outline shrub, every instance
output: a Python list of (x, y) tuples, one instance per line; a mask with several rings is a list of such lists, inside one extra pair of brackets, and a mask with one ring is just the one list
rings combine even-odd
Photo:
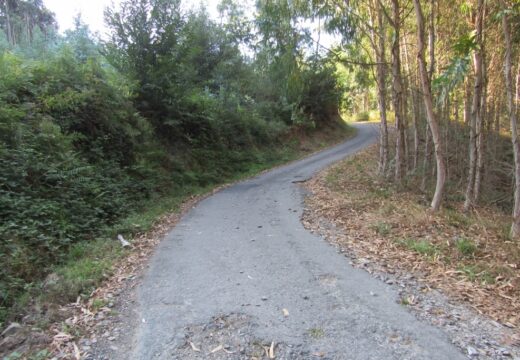
[(472, 240), (465, 238), (458, 238), (455, 243), (457, 249), (459, 253), (463, 256), (473, 256), (477, 250), (477, 246), (476, 245)]
[(93, 239), (151, 193), (155, 180), (148, 177), (147, 167), (140, 164), (154, 164), (143, 160), (147, 158), (146, 150), (151, 146), (151, 134), (146, 122), (136, 114), (128, 98), (124, 97), (110, 81), (107, 74), (95, 60), (79, 63), (66, 50), (47, 60), (28, 62), (7, 53), (0, 57), (0, 218), (0, 235), (3, 240), (0, 245), (0, 307), (9, 307), (28, 283), (40, 278), (55, 264), (63, 261), (63, 256), (73, 244)]
[(432, 256), (438, 253), (438, 249), (434, 245), (428, 241), (424, 240), (419, 240), (411, 238), (407, 238), (399, 240), (399, 243), (405, 247), (418, 253), (424, 255)]

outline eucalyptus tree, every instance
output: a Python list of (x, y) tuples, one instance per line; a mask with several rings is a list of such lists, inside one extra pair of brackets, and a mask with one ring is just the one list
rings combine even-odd
[(483, 27), (485, 6), (484, 5), (484, 0), (477, 0), (474, 18), (475, 44), (473, 53), (474, 77), (474, 87), (470, 118), (469, 164), (468, 177), (465, 197), (464, 210), (468, 211), (475, 201), (479, 194), (475, 190), (479, 190), (480, 178), (480, 172), (482, 164), (482, 128), (483, 116), (482, 109), (484, 85), (484, 75), (483, 50)]
[(428, 123), (431, 130), (435, 151), (436, 165), (437, 165), (435, 193), (431, 203), (431, 210), (438, 211), (442, 201), (446, 177), (446, 169), (442, 143), (439, 128), (439, 124), (435, 114), (431, 90), (431, 84), (424, 55), (425, 47), (425, 25), (424, 17), (420, 0), (414, 0), (414, 5), (417, 21), (417, 45), (418, 53), (417, 57), (419, 68), (424, 103), (427, 115)]
[[(386, 51), (386, 44), (388, 40), (388, 23), (384, 15), (383, 6), (379, 0), (361, 1), (357, 0), (347, 1), (323, 1), (313, 1), (311, 9), (317, 17), (322, 18), (325, 29), (331, 33), (341, 36), (342, 46), (337, 50), (342, 54), (330, 49), (326, 49), (335, 57), (336, 61), (350, 68), (355, 69), (360, 75), (375, 70), (374, 80), (377, 87), (377, 101), (380, 118), (379, 133), (379, 154), (378, 171), (381, 176), (386, 176), (389, 164), (388, 124), (387, 117), (388, 108), (387, 91), (388, 63)], [(368, 94), (367, 88), (371, 81), (356, 81), (357, 85), (365, 86), (363, 93)]]
[(298, 93), (297, 87), (300, 85), (299, 78), (301, 74), (300, 65), (303, 61), (305, 56), (304, 51), (305, 46), (311, 43), (309, 30), (300, 28), (299, 23), (305, 19), (301, 15), (304, 6), (298, 2), (282, 1), (258, 1), (256, 5), (257, 13), (255, 21), (259, 37), (259, 41), (256, 47), (257, 64), (263, 68), (280, 90), (280, 98), (290, 109), (298, 100), (293, 96)]
[(247, 11), (249, 10), (244, 3), (240, 3), (235, 0), (222, 0), (217, 7), (220, 17), (220, 23), (233, 40), (242, 45), (249, 46), (252, 44), (256, 37), (254, 29), (254, 20), (252, 16), (248, 16)]
[[(501, 13), (502, 21), (503, 34), (505, 49), (504, 69), (507, 111), (510, 122), (511, 136), (514, 158), (514, 202), (512, 214), (513, 218), (511, 229), (511, 236), (516, 239), (520, 236), (520, 142), (518, 138), (517, 120), (518, 111), (519, 93), (515, 95), (512, 71), (513, 67), (512, 62), (513, 53), (512, 28), (510, 21), (511, 14), (516, 10), (517, 20), (518, 18), (518, 7), (519, 3), (517, 1), (513, 6), (509, 3), (503, 0)], [(520, 64), (518, 64), (518, 70), (517, 81), (520, 81)], [(520, 31), (517, 27), (516, 31)]]
[(378, 92), (378, 105), (380, 117), (380, 150), (378, 171), (380, 175), (386, 174), (388, 163), (388, 137), (386, 87), (387, 70), (386, 57), (386, 26), (381, 5), (378, 1), (372, 1), (370, 14), (372, 26), (371, 29), (372, 46), (375, 54), (377, 63), (376, 68)]
[(4, 31), (8, 41), (11, 46), (15, 46), (22, 43), (32, 43), (35, 28), (38, 28), (41, 32), (45, 33), (51, 28), (56, 27), (54, 14), (45, 7), (42, 0), (0, 0), (0, 26)]
[(401, 25), (402, 25), (400, 0), (392, 0), (392, 14), (387, 17), (390, 24), (393, 30), (393, 40), (391, 49), (392, 59), (391, 67), (392, 75), (392, 96), (396, 127), (397, 132), (396, 137), (395, 164), (395, 181), (399, 183), (402, 179), (406, 162), (405, 155), (405, 124), (404, 99), (401, 58)]

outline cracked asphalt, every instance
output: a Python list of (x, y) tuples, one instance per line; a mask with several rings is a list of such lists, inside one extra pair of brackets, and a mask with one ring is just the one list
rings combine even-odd
[(229, 187), (202, 201), (188, 213), (159, 245), (137, 290), (135, 319), (127, 319), (132, 325), (128, 343), (116, 357), (130, 359), (245, 359), (266, 357), (271, 343), (277, 359), (466, 359), (440, 330), (419, 321), (399, 303), (396, 289), (349, 265), (348, 260), (322, 239), (306, 231), (299, 220), (303, 210), (304, 191), (297, 183), (309, 178), (317, 171), (377, 141), (377, 124), (360, 124), (357, 136), (342, 144)]

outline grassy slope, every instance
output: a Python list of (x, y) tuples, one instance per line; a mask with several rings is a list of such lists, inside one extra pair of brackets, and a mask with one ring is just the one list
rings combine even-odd
[[(264, 160), (257, 162), (252, 162), (222, 182), (209, 185), (204, 187), (196, 186), (185, 186), (178, 190), (165, 195), (156, 196), (143, 203), (140, 208), (111, 227), (103, 230), (104, 235), (90, 242), (85, 242), (77, 244), (71, 249), (64, 263), (55, 267), (53, 273), (43, 282), (31, 285), (26, 293), (20, 297), (13, 309), (6, 309), (0, 318), (9, 319), (19, 319), (31, 308), (35, 309), (48, 308), (56, 304), (74, 301), (77, 296), (88, 297), (90, 293), (106, 279), (110, 277), (115, 263), (124, 256), (128, 256), (128, 250), (123, 250), (116, 238), (117, 234), (123, 234), (125, 238), (131, 240), (135, 237), (150, 231), (159, 218), (165, 214), (178, 211), (184, 202), (194, 197), (209, 193), (214, 189), (222, 184), (232, 182), (252, 176), (266, 169), (297, 159), (338, 142), (354, 135), (356, 130), (342, 122), (318, 131), (300, 131), (289, 134), (284, 146), (277, 149), (267, 148), (258, 150), (259, 154), (257, 158)], [(54, 321), (43, 312), (35, 317), (45, 323)]]

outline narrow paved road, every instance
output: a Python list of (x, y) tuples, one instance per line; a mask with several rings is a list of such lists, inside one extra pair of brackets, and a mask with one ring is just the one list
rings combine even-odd
[(295, 182), (305, 180), (324, 167), (375, 142), (377, 131), (375, 125), (359, 125), (357, 137), (338, 146), (232, 186), (204, 200), (189, 212), (158, 247), (138, 292), (138, 323), (128, 357), (134, 359), (249, 359), (262, 356), (262, 345), (268, 346), (273, 342), (274, 355), (279, 359), (455, 359), (464, 358), (440, 331), (418, 321), (398, 302), (395, 289), (350, 266), (347, 259), (324, 241), (306, 231), (300, 223), (302, 208), (303, 191)]

